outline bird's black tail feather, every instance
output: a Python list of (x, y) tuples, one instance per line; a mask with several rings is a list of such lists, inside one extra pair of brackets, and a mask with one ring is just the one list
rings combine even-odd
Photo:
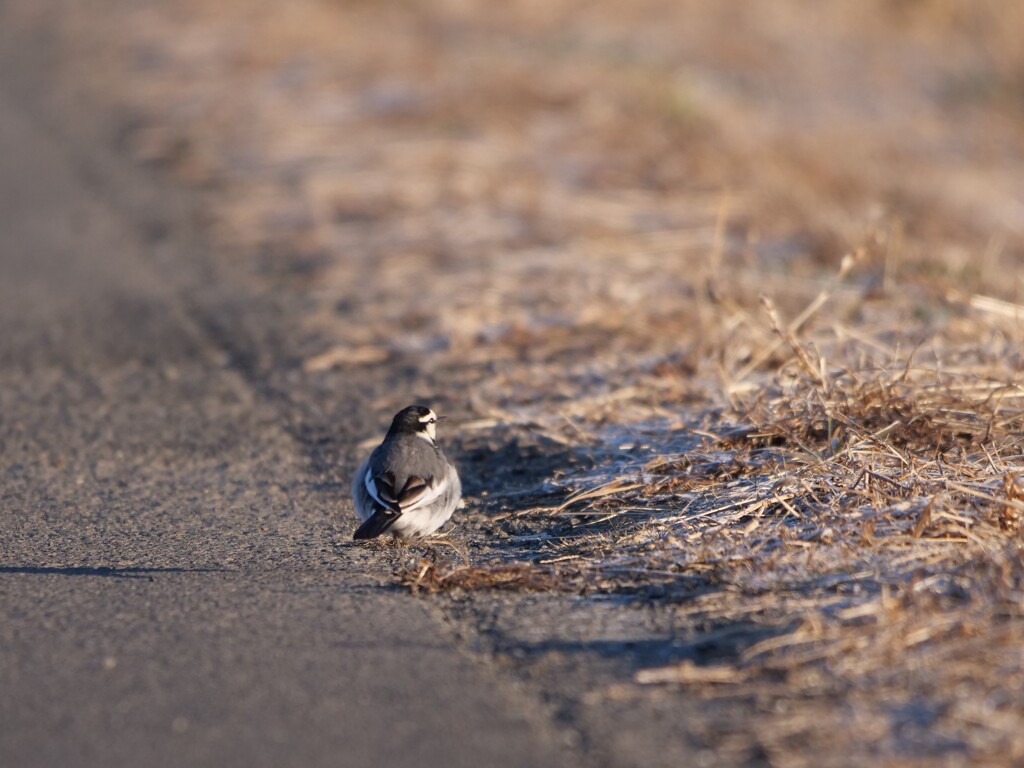
[(364, 522), (355, 532), (353, 536), (353, 540), (360, 540), (371, 539), (381, 535), (387, 531), (400, 515), (390, 510), (380, 509)]

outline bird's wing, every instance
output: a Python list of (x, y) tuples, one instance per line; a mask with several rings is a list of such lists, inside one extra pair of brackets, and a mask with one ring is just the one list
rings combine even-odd
[(385, 509), (396, 515), (400, 514), (403, 510), (400, 504), (398, 494), (395, 489), (395, 482), (393, 474), (389, 472), (374, 475), (372, 469), (368, 467), (364, 477), (364, 485), (371, 499)]
[(373, 500), (386, 509), (396, 514), (406, 513), (428, 505), (437, 499), (445, 492), (449, 478), (444, 478), (438, 483), (433, 476), (422, 477), (415, 475), (408, 476), (399, 488), (393, 473), (389, 472), (374, 475), (368, 470), (364, 480), (367, 491)]
[(424, 478), (412, 475), (406, 482), (399, 494), (399, 502), (401, 510), (405, 513), (428, 506), (444, 494), (448, 482), (446, 477), (438, 482), (431, 476)]

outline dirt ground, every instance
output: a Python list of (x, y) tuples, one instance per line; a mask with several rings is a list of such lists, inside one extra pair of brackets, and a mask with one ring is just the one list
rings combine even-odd
[[(202, 199), (204, 232), (219, 246), (217, 267), (282, 315), (278, 336), (247, 350), (252, 378), (287, 395), (312, 462), (343, 491), (348, 472), (396, 409), (422, 398), (452, 417), (443, 435), (463, 474), (470, 503), (458, 526), (473, 563), (417, 561), (398, 568), (393, 578), (443, 605), (457, 631), (546, 698), (554, 711), (628, 765), (628, 739), (589, 728), (612, 713), (624, 730), (667, 741), (664, 764), (880, 765), (1013, 764), (1024, 760), (1024, 592), (1021, 338), (1024, 322), (1024, 6), (1010, 0), (875, 0), (839, 2), (517, 2), (123, 1), (76, 4), (46, 0), (20, 9), (23, 32), (45, 39), (67, 100), (83, 99), (114, 114), (112, 143)], [(341, 446), (331, 425), (351, 417), (369, 442)], [(354, 384), (364, 395), (354, 404), (331, 396)]]

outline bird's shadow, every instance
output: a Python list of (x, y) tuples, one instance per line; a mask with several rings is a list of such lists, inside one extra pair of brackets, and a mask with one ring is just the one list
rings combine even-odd
[(552, 538), (567, 540), (611, 527), (639, 526), (664, 512), (653, 506), (648, 513), (638, 510), (618, 518), (586, 502), (566, 505), (572, 493), (619, 479), (635, 478), (639, 470), (651, 457), (652, 450), (682, 452), (698, 442), (686, 428), (678, 428), (657, 436), (663, 444), (647, 445), (642, 433), (625, 432), (602, 435), (595, 441), (567, 442), (514, 427), (500, 427), (482, 434), (462, 437), (453, 442), (450, 452), (458, 465), (470, 507), (462, 522), (470, 530), (494, 533), (496, 528), (508, 536), (504, 549), (525, 548), (521, 554), (528, 559), (537, 541)]
[(595, 460), (584, 447), (564, 445), (544, 436), (514, 434), (504, 438), (498, 434), (457, 441), (450, 450), (458, 465), (462, 479), (464, 493), (492, 514), (501, 511), (523, 509), (543, 503), (555, 503), (566, 492), (557, 482), (560, 476), (593, 466)]
[(221, 570), (212, 568), (149, 567), (70, 566), (0, 566), (0, 575), (7, 574), (34, 575), (51, 575), (73, 577), (101, 577), (135, 579), (149, 578), (158, 574), (206, 573)]

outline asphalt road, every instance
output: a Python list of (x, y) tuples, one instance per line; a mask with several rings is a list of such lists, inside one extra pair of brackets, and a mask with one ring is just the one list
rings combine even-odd
[(277, 405), (232, 363), (231, 322), (215, 333), (195, 317), (196, 299), (188, 287), (203, 283), (206, 306), (245, 300), (196, 271), (202, 260), (182, 259), (172, 223), (153, 228), (150, 213), (160, 194), (122, 179), (110, 188), (117, 171), (68, 140), (68, 126), (41, 120), (33, 105), (0, 90), (0, 766), (534, 766), (572, 764), (582, 759), (530, 696), (485, 659), (460, 646), (457, 632), (434, 605), (391, 586), (372, 550), (347, 546), (345, 489), (316, 475)]

